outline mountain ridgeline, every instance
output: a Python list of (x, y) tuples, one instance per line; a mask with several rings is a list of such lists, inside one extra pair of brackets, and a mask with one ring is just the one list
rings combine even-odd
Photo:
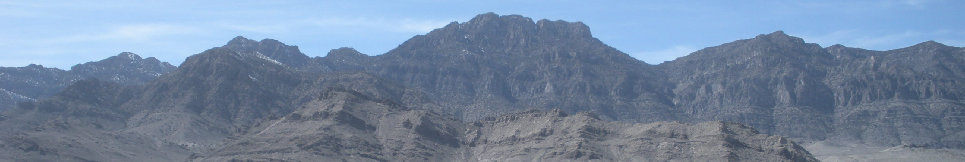
[(482, 14), (465, 23), (453, 23), (424, 35), (416, 36), (385, 54), (368, 57), (350, 49), (335, 49), (319, 62), (331, 69), (364, 71), (424, 92), (442, 106), (438, 112), (469, 121), (502, 113), (531, 109), (559, 109), (569, 112), (593, 112), (606, 119), (635, 122), (674, 121), (698, 122), (705, 121), (732, 121), (749, 125), (763, 132), (806, 141), (837, 139), (887, 146), (902, 145), (924, 145), (961, 148), (965, 146), (964, 108), (965, 90), (965, 49), (931, 41), (905, 48), (886, 51), (873, 51), (835, 45), (827, 48), (787, 35), (780, 31), (703, 49), (681, 58), (658, 65), (649, 65), (602, 43), (591, 35), (589, 29), (582, 23), (542, 20), (534, 22), (530, 19), (516, 15)]
[[(308, 57), (297, 48), (271, 39), (257, 41), (238, 36), (224, 45), (187, 58), (177, 69), (164, 63), (123, 54), (102, 61), (77, 65), (69, 71), (33, 66), (1, 69), (0, 102), (24, 102), (18, 107), (0, 113), (0, 128), (13, 131), (0, 132), (0, 158), (22, 161), (161, 161), (292, 160), (406, 161), (567, 160), (648, 161), (686, 160), (695, 161), (745, 160), (750, 161), (815, 161), (812, 155), (794, 142), (845, 141), (884, 146), (908, 145), (965, 150), (965, 49), (931, 41), (905, 48), (886, 51), (874, 51), (835, 45), (825, 48), (779, 31), (700, 50), (667, 63), (652, 65), (639, 61), (591, 36), (589, 27), (579, 22), (534, 20), (522, 16), (487, 13), (460, 24), (456, 22), (410, 39), (385, 54), (370, 56), (346, 47), (332, 50), (324, 57)], [(8, 81), (24, 77), (25, 69), (32, 69), (31, 80)], [(127, 64), (125, 57), (153, 64)], [(22, 90), (49, 85), (56, 85), (62, 88)], [(80, 80), (75, 76), (92, 76), (98, 79)]]
[(79, 80), (86, 79), (96, 79), (124, 84), (142, 84), (150, 81), (161, 75), (174, 70), (176, 67), (168, 63), (160, 61), (153, 57), (143, 58), (133, 53), (128, 52), (124, 52), (119, 54), (97, 62), (90, 62), (73, 66), (69, 70), (65, 70), (54, 68), (49, 68), (34, 64), (24, 67), (0, 67), (0, 111), (14, 107), (19, 103), (27, 101), (33, 101), (51, 96), (61, 91), (66, 87)]

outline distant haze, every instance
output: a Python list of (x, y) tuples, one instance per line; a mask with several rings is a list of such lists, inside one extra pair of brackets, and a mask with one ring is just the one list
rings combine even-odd
[(66, 69), (75, 64), (113, 56), (126, 51), (178, 65), (188, 56), (211, 47), (223, 45), (224, 41), (240, 35), (258, 40), (265, 38), (284, 40), (289, 44), (296, 45), (309, 56), (322, 56), (332, 48), (353, 47), (366, 54), (375, 55), (385, 53), (415, 35), (422, 34), (453, 21), (464, 21), (479, 13), (492, 12), (504, 15), (519, 14), (538, 19), (581, 21), (591, 27), (594, 36), (620, 50), (648, 63), (657, 64), (706, 47), (780, 30), (826, 47), (835, 44), (878, 50), (896, 49), (931, 40), (954, 46), (965, 46), (965, 21), (965, 14), (961, 9), (965, 1), (937, 0), (825, 1), (764, 1), (646, 2), (520, 1), (452, 1), (426, 0), (379, 2), (354, 1), (348, 2), (287, 1), (130, 1), (71, 2), (42, 0), (0, 0), (0, 39), (0, 66), (8, 67), (35, 64)]

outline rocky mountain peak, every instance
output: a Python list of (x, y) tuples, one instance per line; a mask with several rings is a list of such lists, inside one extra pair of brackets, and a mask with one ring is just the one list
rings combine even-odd
[(537, 26), (540, 31), (550, 31), (547, 33), (562, 33), (562, 35), (575, 36), (582, 38), (590, 38), (593, 36), (590, 32), (589, 27), (583, 23), (578, 21), (576, 22), (568, 22), (560, 20), (551, 21), (546, 19), (543, 19), (537, 22)]
[(477, 16), (465, 23), (458, 25), (446, 27), (461, 29), (471, 34), (508, 34), (510, 38), (527, 38), (522, 36), (556, 36), (574, 38), (591, 38), (589, 27), (581, 22), (569, 22), (560, 20), (552, 21), (544, 19), (535, 22), (530, 18), (518, 15), (505, 15), (501, 16), (494, 13), (485, 13)]
[(117, 55), (109, 57), (105, 59), (99, 61), (93, 62), (89, 62), (82, 64), (75, 65), (71, 67), (71, 70), (73, 70), (87, 66), (93, 66), (94, 64), (103, 65), (122, 65), (137, 64), (144, 59), (140, 56), (131, 52), (122, 52)]
[(283, 43), (277, 40), (271, 39), (264, 39), (260, 41), (257, 41), (243, 37), (244, 36), (237, 36), (228, 42), (225, 46), (221, 46), (229, 49), (241, 51), (250, 50), (256, 50), (264, 48), (294, 48), (288, 50), (298, 50), (296, 46), (290, 46)]
[(470, 20), (465, 24), (476, 25), (484, 25), (498, 23), (524, 24), (528, 23), (531, 24), (533, 23), (532, 19), (518, 15), (499, 15), (492, 12), (480, 14)]
[(119, 54), (118, 53), (117, 57), (122, 58), (127, 58), (129, 60), (140, 60), (142, 59), (141, 56), (138, 55), (131, 52), (123, 52)]
[(776, 31), (769, 34), (764, 35), (764, 34), (756, 36), (755, 38), (751, 39), (751, 42), (757, 42), (764, 43), (764, 42), (768, 43), (772, 43), (776, 45), (787, 46), (793, 46), (798, 45), (805, 44), (804, 40), (801, 38), (791, 36), (786, 34), (782, 31)]
[(333, 59), (354, 58), (367, 57), (367, 55), (363, 54), (355, 49), (353, 48), (346, 47), (342, 47), (342, 48), (333, 49), (329, 51), (329, 53), (324, 57), (326, 58)]
[(583, 50), (608, 50), (604, 52), (596, 52), (590, 53), (576, 52), (580, 55), (589, 55), (585, 57), (597, 57), (592, 55), (607, 55), (599, 58), (621, 57), (619, 59), (628, 59), (634, 62), (638, 61), (628, 56), (610, 56), (611, 53), (621, 53), (592, 37), (587, 26), (580, 22), (574, 22), (542, 20), (535, 22), (530, 18), (517, 15), (498, 15), (494, 13), (485, 13), (478, 16), (464, 23), (454, 22), (442, 28), (434, 30), (427, 34), (414, 37), (386, 54), (396, 56), (425, 58), (441, 56), (446, 57), (456, 57), (462, 59), (484, 55), (495, 56), (519, 56), (528, 57), (538, 55), (542, 53), (549, 53), (549, 49), (570, 51)]
[(710, 61), (722, 59), (727, 60), (733, 59), (738, 60), (745, 60), (745, 58), (762, 57), (770, 57), (775, 59), (771, 61), (787, 61), (799, 59), (809, 59), (813, 56), (816, 58), (827, 59), (831, 58), (827, 51), (819, 45), (814, 43), (807, 43), (801, 38), (788, 35), (781, 31), (777, 31), (769, 34), (762, 34), (750, 39), (745, 39), (723, 44), (718, 46), (705, 48), (698, 51), (693, 54), (679, 58), (678, 60), (683, 60), (702, 59), (706, 61)]
[(835, 44), (826, 48), (831, 49), (840, 49), (851, 48), (846, 46), (845, 46), (841, 44)]
[(125, 84), (137, 84), (146, 82), (152, 80), (158, 76), (174, 70), (176, 67), (166, 62), (162, 62), (153, 57), (150, 57), (145, 59), (138, 55), (130, 52), (123, 52), (116, 55), (99, 61), (80, 64), (71, 67), (71, 72), (84, 76)]
[(223, 64), (234, 66), (233, 62), (234, 63), (242, 63), (247, 60), (253, 60), (258, 57), (252, 52), (246, 54), (227, 48), (212, 48), (204, 51), (204, 52), (188, 57), (181, 66), (181, 69), (190, 69), (190, 67), (201, 66), (211, 66), (214, 64), (221, 65), (221, 63), (233, 63), (231, 64)]
[(265, 56), (283, 64), (293, 67), (298, 68), (304, 67), (309, 64), (311, 59), (300, 51), (297, 46), (290, 46), (273, 39), (264, 39), (260, 41), (255, 41), (241, 36), (237, 36), (222, 47), (228, 49), (236, 51), (240, 53), (257, 53)]
[(907, 48), (918, 49), (934, 49), (952, 47), (932, 40), (930, 40), (920, 43), (919, 43), (909, 47)]
[(244, 36), (236, 36), (225, 45), (226, 46), (240, 46), (256, 44), (259, 42), (257, 41), (243, 37)]
[(23, 68), (30, 69), (47, 69), (42, 65), (34, 64), (30, 64), (27, 66)]

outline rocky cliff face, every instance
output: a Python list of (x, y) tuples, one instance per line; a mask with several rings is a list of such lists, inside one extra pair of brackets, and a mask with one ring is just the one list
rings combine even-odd
[(799, 38), (788, 36), (780, 31), (746, 40), (742, 40), (704, 49), (659, 66), (669, 74), (671, 81), (676, 83), (674, 103), (688, 115), (692, 121), (721, 120), (745, 123), (767, 133), (792, 137), (803, 141), (826, 140), (858, 141), (863, 143), (882, 146), (911, 145), (962, 148), (962, 120), (958, 119), (962, 112), (962, 90), (960, 81), (965, 77), (962, 72), (965, 54), (962, 48), (946, 46), (932, 41), (901, 49), (886, 51), (875, 51), (846, 47), (837, 45), (822, 49), (818, 45), (805, 43)]
[(752, 39), (742, 40), (700, 50), (690, 55), (659, 65), (669, 74), (669, 79), (676, 84), (674, 103), (694, 121), (721, 120), (745, 123), (765, 132), (793, 137), (813, 139), (824, 139), (831, 129), (831, 125), (834, 108), (834, 93), (824, 82), (831, 67), (837, 64), (833, 56), (816, 44), (805, 43), (802, 39), (789, 36), (780, 31), (765, 35), (760, 35)]
[(142, 84), (154, 79), (161, 75), (173, 70), (177, 67), (150, 57), (145, 59), (133, 53), (125, 52), (100, 61), (75, 65), (68, 71), (55, 68), (47, 68), (40, 65), (31, 65), (24, 67), (0, 67), (0, 110), (11, 108), (24, 101), (32, 101), (51, 96), (59, 92), (69, 85), (79, 80), (83, 79), (94, 78), (105, 81), (110, 81), (123, 84)]
[(965, 89), (961, 88), (965, 79), (965, 49), (947, 46), (933, 41), (929, 41), (905, 48), (886, 51), (872, 51), (841, 46), (832, 46), (827, 49), (840, 60), (842, 65), (834, 68), (826, 82), (832, 87), (835, 94), (835, 118), (834, 125), (838, 128), (835, 136), (846, 140), (855, 140), (888, 146), (899, 145), (925, 145), (961, 148), (965, 145), (965, 130), (962, 117), (965, 113), (963, 101), (965, 97)]
[(445, 105), (447, 109), (438, 112), (457, 115), (461, 119), (470, 120), (533, 108), (558, 108), (568, 112), (591, 111), (601, 114), (604, 118), (631, 121), (656, 121), (677, 120), (676, 113), (672, 113), (669, 88), (664, 85), (661, 74), (652, 67), (602, 43), (591, 35), (588, 27), (582, 23), (542, 20), (536, 21), (517, 15), (501, 16), (490, 13), (480, 15), (465, 23), (453, 23), (424, 35), (416, 36), (383, 55), (372, 57), (365, 61), (360, 61), (367, 71), (390, 80), (396, 81), (406, 86), (426, 91), (430, 96)]

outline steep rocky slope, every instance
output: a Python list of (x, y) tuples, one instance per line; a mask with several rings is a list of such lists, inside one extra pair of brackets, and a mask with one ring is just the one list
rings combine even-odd
[(917, 145), (933, 147), (945, 147), (962, 148), (962, 130), (963, 94), (962, 81), (965, 77), (965, 50), (931, 41), (905, 48), (887, 51), (875, 51), (845, 47), (838, 44), (824, 49), (816, 44), (805, 43), (802, 39), (776, 32), (704, 49), (658, 66), (668, 73), (672, 82), (676, 83), (674, 103), (690, 117), (689, 121), (723, 120), (745, 123), (766, 133), (787, 136), (806, 142), (823, 140), (852, 141), (877, 146)]
[(824, 139), (832, 128), (831, 123), (834, 110), (834, 93), (824, 82), (829, 70), (837, 63), (829, 53), (816, 44), (805, 43), (802, 39), (789, 36), (780, 31), (765, 35), (760, 35), (752, 39), (741, 40), (703, 49), (686, 56), (660, 65), (669, 75), (672, 82), (676, 83), (674, 91), (676, 108), (681, 109), (694, 121), (720, 120), (745, 123), (765, 132), (793, 137), (813, 139)]
[(335, 69), (360, 69), (413, 88), (424, 90), (434, 99), (447, 108), (436, 112), (454, 114), (462, 119), (469, 120), (532, 108), (558, 108), (569, 112), (592, 111), (610, 119), (642, 122), (676, 120), (678, 115), (671, 110), (670, 89), (666, 87), (661, 74), (650, 65), (637, 60), (593, 38), (588, 27), (582, 23), (544, 20), (535, 21), (518, 15), (498, 15), (488, 12), (463, 23), (452, 23), (423, 35), (417, 35), (384, 55), (365, 57), (350, 49), (339, 49), (324, 58)]
[(919, 145), (939, 147), (965, 148), (965, 87), (965, 52), (965, 48), (947, 46), (933, 41), (929, 41), (905, 48), (886, 51), (872, 51), (835, 45), (827, 49), (841, 61), (841, 66), (835, 67), (826, 81), (835, 93), (835, 108), (834, 124), (836, 128), (835, 137), (841, 140), (855, 140), (884, 146), (907, 145)]

